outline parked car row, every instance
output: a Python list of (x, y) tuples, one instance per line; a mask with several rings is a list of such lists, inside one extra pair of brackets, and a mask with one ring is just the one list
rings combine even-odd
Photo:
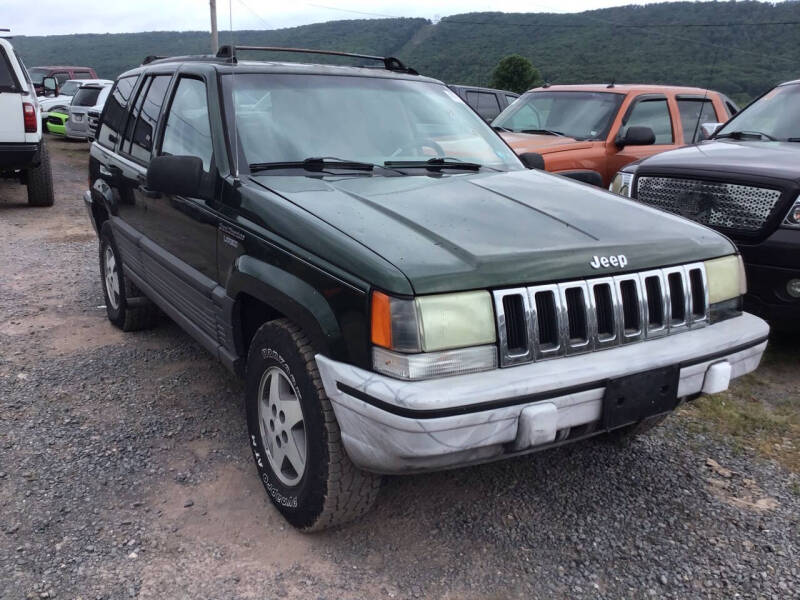
[(107, 80), (91, 80), (84, 82), (77, 82), (77, 87), (68, 86), (73, 81), (68, 81), (58, 92), (57, 96), (40, 102), (43, 108), (47, 106), (47, 110), (42, 112), (47, 131), (53, 134), (63, 136), (75, 140), (94, 140), (94, 130), (91, 126), (91, 118), (102, 110), (114, 81)]
[(623, 167), (611, 185), (611, 190), (650, 205), (696, 221), (722, 232), (735, 241), (744, 260), (749, 287), (745, 300), (745, 309), (764, 316), (782, 329), (800, 329), (800, 80), (781, 84), (758, 99), (716, 131), (709, 140), (696, 145), (659, 154)]

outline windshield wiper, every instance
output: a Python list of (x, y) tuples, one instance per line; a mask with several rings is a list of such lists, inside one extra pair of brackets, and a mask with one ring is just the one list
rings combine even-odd
[(444, 168), (477, 171), (484, 166), (478, 163), (461, 161), (460, 159), (451, 157), (436, 157), (425, 160), (397, 161), (385, 161), (384, 166), (394, 168), (408, 168), (421, 167), (433, 170), (440, 170)]
[(249, 165), (250, 171), (253, 172), (267, 170), (273, 170), (299, 168), (309, 171), (316, 172), (321, 172), (327, 169), (338, 169), (364, 171), (372, 171), (376, 168), (382, 169), (386, 169), (385, 166), (357, 161), (353, 161), (336, 157), (310, 157), (300, 161), (273, 162), (259, 163), (253, 163)]
[(754, 138), (765, 138), (772, 141), (776, 141), (776, 138), (768, 134), (757, 131), (734, 131), (714, 136), (713, 139), (725, 139), (727, 138), (739, 140), (743, 139), (747, 137)]
[(499, 126), (494, 126), (493, 124), (492, 128), (493, 130), (498, 131), (509, 132), (513, 132), (513, 130), (505, 127)]
[(558, 131), (547, 129), (524, 129), (519, 131), (520, 133), (533, 134), (543, 134), (557, 136), (561, 137), (565, 137), (564, 133)]

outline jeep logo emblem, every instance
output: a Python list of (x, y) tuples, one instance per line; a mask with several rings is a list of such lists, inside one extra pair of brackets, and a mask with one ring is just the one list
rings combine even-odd
[(613, 267), (623, 268), (628, 264), (628, 260), (624, 254), (619, 254), (621, 255), (601, 256), (594, 255), (589, 264), (594, 269)]

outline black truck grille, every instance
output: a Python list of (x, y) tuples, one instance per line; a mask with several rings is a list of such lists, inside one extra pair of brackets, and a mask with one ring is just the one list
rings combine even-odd
[(763, 228), (778, 204), (781, 194), (779, 190), (745, 185), (668, 177), (640, 176), (636, 182), (637, 199), (647, 204), (691, 219), (710, 226), (755, 233)]
[(497, 319), (502, 367), (555, 357), (587, 352), (663, 336), (706, 325), (709, 312), (706, 274), (703, 262), (627, 274), (568, 282), (493, 291)]

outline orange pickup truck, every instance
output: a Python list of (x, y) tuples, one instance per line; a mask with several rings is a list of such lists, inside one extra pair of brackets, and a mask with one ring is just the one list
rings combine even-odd
[(493, 120), (492, 125), (517, 154), (533, 153), (541, 155), (546, 170), (607, 187), (617, 171), (630, 162), (703, 139), (701, 127), (704, 123), (723, 123), (739, 110), (731, 100), (719, 92), (697, 88), (653, 85), (633, 85), (594, 84), (590, 85), (554, 85), (532, 89), (524, 94)]

